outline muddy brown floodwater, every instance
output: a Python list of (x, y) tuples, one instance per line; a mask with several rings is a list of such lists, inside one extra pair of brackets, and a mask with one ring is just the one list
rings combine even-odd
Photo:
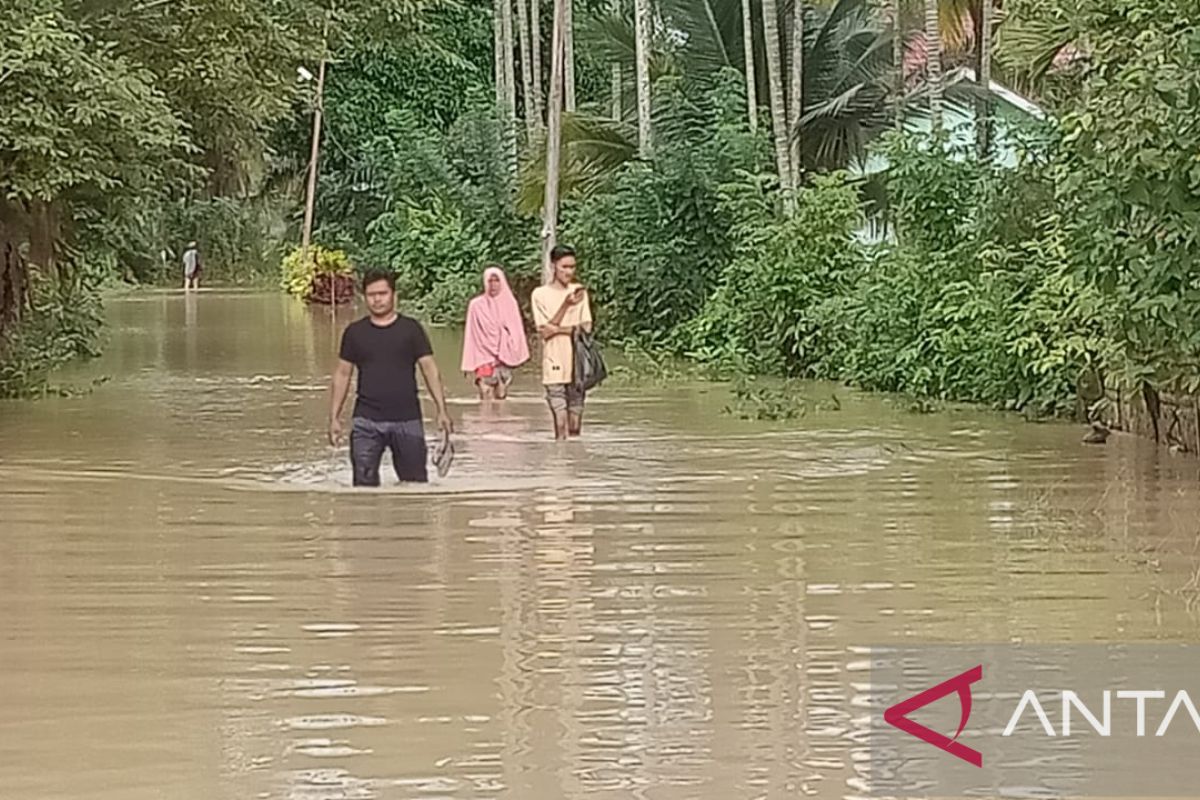
[(525, 369), (503, 408), (482, 410), (457, 372), (458, 332), (431, 329), (461, 432), (458, 459), (449, 478), (419, 489), (351, 490), (345, 456), (322, 441), (334, 331), (328, 316), (271, 293), (142, 294), (110, 302), (111, 335), (104, 358), (66, 377), (112, 376), (90, 396), (0, 405), (0, 797), (29, 799), (480, 798), (844, 798), (861, 792), (863, 713), (858, 696), (863, 647), (884, 642), (1196, 641), (1200, 524), (1197, 463), (1125, 436), (1097, 448), (1080, 444), (1082, 429), (973, 410), (914, 416), (899, 402), (837, 390), (843, 407), (785, 424), (750, 423), (720, 413), (728, 398), (720, 385), (604, 386), (589, 405), (585, 440), (559, 446), (552, 441), (534, 370)]

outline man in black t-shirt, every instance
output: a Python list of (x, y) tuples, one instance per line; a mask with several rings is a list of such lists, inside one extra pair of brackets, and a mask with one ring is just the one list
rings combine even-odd
[(426, 333), (418, 322), (395, 312), (395, 280), (391, 273), (370, 270), (364, 277), (362, 286), (370, 315), (349, 325), (343, 333), (339, 361), (334, 374), (329, 429), (329, 441), (336, 447), (343, 433), (342, 412), (354, 367), (358, 369), (357, 397), (353, 413), (350, 452), (355, 486), (380, 486), (380, 463), (385, 448), (390, 449), (398, 478), (404, 482), (427, 482), (426, 446), (415, 374), (418, 366), (437, 409), (437, 424), (444, 432), (452, 432), (453, 426), (447, 411), (442, 380)]

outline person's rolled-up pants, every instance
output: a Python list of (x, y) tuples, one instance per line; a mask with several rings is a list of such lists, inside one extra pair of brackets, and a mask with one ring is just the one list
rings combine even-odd
[(586, 392), (573, 384), (549, 384), (544, 387), (547, 402), (552, 412), (559, 413), (565, 411), (577, 415), (582, 415), (586, 399)]
[(380, 486), (380, 467), (384, 450), (390, 448), (394, 469), (401, 482), (427, 482), (427, 449), (422, 420), (385, 422), (356, 417), (353, 421), (350, 442), (350, 454), (355, 486)]

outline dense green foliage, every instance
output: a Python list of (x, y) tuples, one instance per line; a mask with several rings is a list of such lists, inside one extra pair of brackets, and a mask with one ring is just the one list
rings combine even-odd
[[(1012, 0), (999, 33), (998, 72), (1037, 92), (1054, 119), (1020, 133), (1018, 166), (1007, 169), (938, 140), (893, 133), (892, 31), (873, 3), (849, 0), (806, 6), (801, 138), (804, 179), (793, 214), (783, 214), (766, 122), (749, 132), (741, 71), (740, 0), (663, 1), (653, 47), (655, 149), (638, 159), (632, 113), (632, 24), (598, 0), (576, 5), (579, 110), (565, 119), (560, 239), (577, 246), (602, 333), (660, 366), (679, 356), (735, 374), (830, 379), (932, 399), (976, 401), (1035, 414), (1079, 413), (1113, 382), (1195, 391), (1200, 379), (1200, 33), (1198, 0)], [(296, 240), (312, 117), (312, 85), (295, 81), (295, 68), (330, 52), (315, 241), (345, 252), (352, 264), (395, 270), (408, 308), (438, 320), (459, 320), (487, 262), (503, 263), (524, 299), (538, 274), (539, 205), (545, 177), (544, 145), (537, 132), (503, 126), (494, 107), (491, 3), (408, 0), (339, 3), (333, 15), (315, 0), (114, 4), (0, 0), (11, 24), (0, 37), (0, 141), (0, 244), (15, 243), (35, 276), (22, 325), (7, 332), (1, 394), (21, 393), (45, 380), (45, 366), (93, 347), (89, 313), (77, 327), (63, 308), (89, 309), (100, 279), (176, 280), (183, 243), (200, 240), (209, 277), (226, 282), (271, 278)], [(969, 3), (943, 6), (952, 64), (967, 62)], [(626, 118), (608, 121), (610, 60), (623, 65)], [(778, 391), (742, 382), (738, 402), (775, 407)], [(873, 147), (888, 167), (871, 180), (853, 176)], [(924, 103), (918, 74), (909, 78), (910, 108)], [(882, 220), (862, 201), (883, 187)], [(309, 275), (293, 263), (293, 282), (314, 291)], [(550, 18), (541, 18), (546, 59)], [(864, 235), (883, 224), (883, 241)]]
[[(889, 155), (894, 166), (888, 184), (899, 243), (873, 251), (859, 273), (847, 282), (847, 294), (826, 306), (823, 323), (837, 343), (821, 366), (824, 372), (866, 387), (950, 400), (969, 400), (1040, 413), (1062, 413), (1075, 409), (1076, 387), (1103, 366), (1106, 347), (1102, 306), (1097, 293), (1078, 279), (1067, 262), (1061, 218), (1040, 186), (1039, 166), (1032, 162), (1013, 173), (980, 165), (961, 154), (959, 159), (919, 149), (902, 140), (893, 143)], [(907, 202), (916, 189), (928, 195), (931, 203)]]
[[(1046, 19), (1044, 46), (1063, 49), (1063, 30), (1088, 59), (1069, 62), (1055, 87), (1075, 85), (1076, 92), (1059, 95), (1058, 118), (1024, 142), (1017, 169), (1000, 169), (969, 154), (914, 137), (893, 138), (882, 148), (889, 162), (886, 183), (892, 241), (872, 246), (856, 240), (858, 211), (850, 187), (835, 178), (812, 182), (802, 192), (796, 217), (779, 220), (744, 180), (727, 182), (717, 209), (732, 235), (733, 255), (719, 247), (678, 260), (672, 285), (692, 285), (707, 253), (727, 260), (700, 313), (680, 323), (695, 307), (673, 301), (669, 343), (698, 359), (744, 371), (840, 379), (865, 387), (940, 399), (977, 401), (1036, 414), (1082, 413), (1109, 384), (1195, 391), (1200, 377), (1200, 252), (1197, 247), (1200, 181), (1194, 120), (1200, 108), (1200, 44), (1195, 34), (1200, 4), (1181, 2), (1159, 5), (1128, 0), (1039, 0)], [(662, 209), (686, 208), (696, 195), (688, 186), (671, 198), (658, 196), (645, 181), (590, 202), (633, 221), (644, 194)], [(677, 241), (681, 251), (703, 239), (674, 222), (658, 230), (634, 223), (628, 237), (646, 242), (639, 252), (653, 254), (655, 240)], [(642, 295), (628, 302), (614, 289), (610, 313), (620, 334), (638, 331), (636, 321), (653, 308)], [(621, 239), (611, 235), (594, 235), (595, 248), (621, 252)], [(605, 285), (604, 256), (594, 279)], [(632, 266), (623, 283), (638, 286)]]
[(57, 282), (38, 277), (34, 279), (30, 288), (30, 302), (22, 325), (11, 330), (5, 337), (3, 358), (0, 362), (0, 398), (31, 397), (62, 391), (51, 386), (50, 377), (54, 369), (76, 358), (87, 358), (97, 355), (102, 314), (98, 291), (101, 274), (93, 269), (81, 269), (73, 272), (70, 280)]
[(1105, 293), (1116, 315), (1123, 373), (1133, 380), (1149, 380), (1169, 388), (1200, 389), (1200, 159), (1200, 131), (1197, 127), (1200, 94), (1200, 2), (1179, 0), (1135, 3), (1128, 0), (1071, 3), (1088, 35), (1090, 63), (1084, 76), (1082, 100), (1063, 117), (1064, 149), (1055, 165), (1059, 200), (1072, 223), (1070, 244), (1074, 263), (1081, 277)]
[[(723, 267), (734, 254), (736, 217), (723, 201), (723, 185), (740, 180), (753, 181), (758, 166), (766, 161), (766, 142), (747, 133), (734, 74), (724, 84), (693, 101), (680, 91), (659, 94), (672, 102), (660, 118), (658, 154), (648, 163), (633, 163), (617, 172), (606, 185), (567, 210), (568, 222), (562, 238), (578, 246), (595, 296), (600, 319), (609, 337), (635, 339), (643, 344), (664, 345), (672, 339), (675, 329), (698, 313), (718, 284)], [(768, 201), (763, 191), (756, 191), (758, 198)]]
[(701, 313), (687, 328), (684, 339), (691, 355), (706, 360), (724, 360), (770, 374), (798, 375), (807, 372), (833, 345), (831, 338), (835, 331), (815, 315), (823, 301), (840, 293), (863, 256), (853, 237), (861, 217), (858, 197), (839, 174), (819, 180), (799, 193), (795, 214), (781, 221), (762, 203), (743, 209), (743, 219), (735, 229), (739, 248), (721, 275), (720, 284)]
[[(85, 352), (82, 331), (98, 331), (98, 321), (84, 313), (104, 281), (179, 279), (178, 259), (187, 240), (199, 240), (208, 277), (231, 282), (274, 275), (293, 199), (274, 189), (290, 183), (269, 147), (275, 126), (291, 114), (303, 92), (295, 71), (328, 44), (334, 54), (350, 41), (405, 47), (423, 34), (422, 14), (434, 0), (348, 0), (329, 10), (321, 0), (183, 0), (142, 3), (70, 2), (63, 0), (0, 0), (0, 145), (0, 253), (4, 257), (0, 296), (0, 359), (5, 377), (0, 394), (38, 392), (49, 369), (67, 353)], [(53, 310), (61, 300), (64, 308), (79, 307), (78, 325)]]

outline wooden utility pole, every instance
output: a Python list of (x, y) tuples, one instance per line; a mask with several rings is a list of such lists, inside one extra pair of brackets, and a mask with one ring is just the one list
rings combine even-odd
[(548, 283), (551, 275), (550, 254), (556, 244), (557, 226), (559, 207), (559, 189), (564, 92), (565, 28), (566, 22), (565, 5), (568, 0), (553, 0), (554, 4), (551, 55), (546, 157), (546, 178), (543, 211), (542, 250), (542, 284)]
[(327, 65), (328, 45), (328, 19), (325, 24), (323, 49), (319, 66), (316, 87), (310, 159), (308, 171), (305, 211), (302, 232), (302, 262), (306, 262), (309, 256), (315, 208), (315, 197), (322, 126), (323, 92)]

